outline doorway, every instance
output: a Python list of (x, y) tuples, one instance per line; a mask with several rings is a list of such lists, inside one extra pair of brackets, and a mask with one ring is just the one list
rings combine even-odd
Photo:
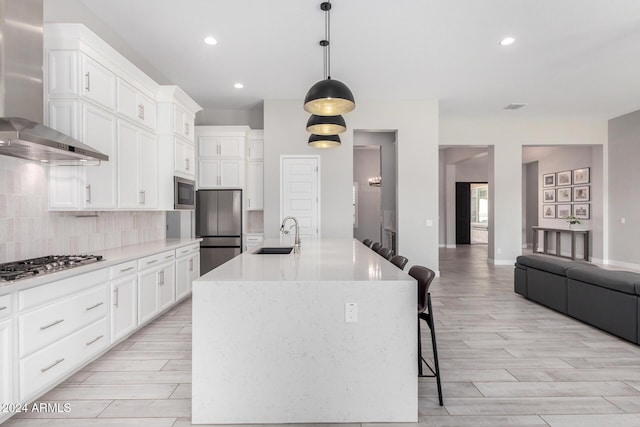
[(397, 200), (397, 167), (396, 144), (396, 131), (386, 131), (354, 130), (353, 167), (353, 236), (359, 240), (370, 239), (381, 244), (397, 253), (397, 228), (396, 224)]
[(456, 182), (456, 244), (488, 244), (488, 183)]

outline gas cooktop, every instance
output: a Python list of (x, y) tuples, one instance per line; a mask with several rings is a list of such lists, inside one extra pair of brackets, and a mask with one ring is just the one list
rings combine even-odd
[(52, 255), (42, 257), (0, 264), (0, 282), (4, 282), (17, 280), (49, 273), (56, 272), (100, 261), (104, 258), (99, 255)]

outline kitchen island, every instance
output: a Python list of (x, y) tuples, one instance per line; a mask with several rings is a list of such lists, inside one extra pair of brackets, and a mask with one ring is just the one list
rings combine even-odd
[[(415, 280), (355, 239), (323, 239), (316, 241), (303, 241), (300, 252), (281, 255), (263, 255), (245, 252), (193, 282), (193, 360), (192, 423), (197, 424), (313, 423), (364, 422), (416, 422), (418, 417), (417, 382), (417, 293)], [(264, 246), (283, 246), (280, 241), (266, 240)]]

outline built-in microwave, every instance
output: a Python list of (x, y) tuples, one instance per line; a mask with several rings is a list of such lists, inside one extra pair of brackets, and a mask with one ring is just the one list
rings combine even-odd
[(195, 210), (195, 182), (181, 177), (174, 176), (174, 209), (179, 210)]

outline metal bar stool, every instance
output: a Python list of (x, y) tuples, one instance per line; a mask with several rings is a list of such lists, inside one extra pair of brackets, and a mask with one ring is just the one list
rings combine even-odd
[(372, 244), (373, 243), (371, 239), (364, 239), (362, 242), (364, 245), (370, 248)]
[(371, 247), (371, 249), (375, 252), (377, 252), (382, 246), (383, 245), (379, 242), (375, 242)]
[(399, 269), (403, 270), (406, 265), (408, 261), (408, 259), (407, 258), (400, 255), (395, 255), (391, 257), (390, 262), (397, 266)]
[[(435, 272), (423, 266), (413, 266), (409, 271), (409, 275), (416, 279), (418, 283), (418, 353), (419, 377), (435, 377), (437, 382), (437, 387), (440, 406), (443, 406), (443, 401), (439, 365), (437, 350), (433, 313), (429, 288), (435, 276)], [(420, 327), (420, 319), (424, 320), (430, 328), (434, 361), (434, 368), (432, 368), (422, 356), (422, 351)], [(423, 374), (423, 362), (431, 372), (431, 376)]]

